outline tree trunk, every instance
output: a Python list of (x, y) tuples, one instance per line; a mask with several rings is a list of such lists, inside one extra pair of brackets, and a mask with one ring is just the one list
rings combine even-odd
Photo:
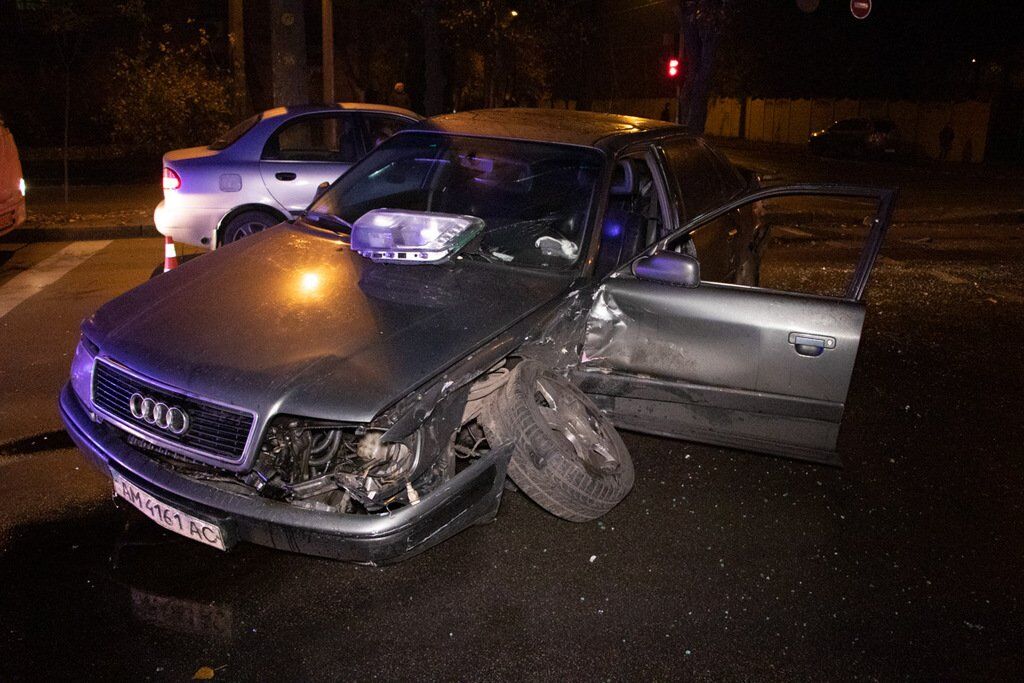
[(446, 80), (441, 42), (440, 25), (436, 0), (424, 0), (421, 6), (421, 19), (423, 27), (424, 53), (424, 75), (425, 79), (424, 100), (424, 112), (427, 117), (442, 113), (444, 109), (444, 95), (446, 84)]
[(234, 103), (235, 114), (240, 117), (246, 114), (250, 110), (245, 65), (244, 22), (243, 0), (229, 0), (229, 45), (231, 58), (232, 74), (235, 92)]
[(714, 0), (678, 0), (675, 9), (680, 28), (682, 44), (683, 84), (678, 93), (678, 121), (695, 133), (702, 134), (705, 127), (713, 64), (720, 33), (720, 22), (721, 2)]
[(301, 0), (271, 0), (272, 13), (270, 17), (271, 29), (272, 91), (275, 106), (281, 106), (305, 104), (309, 101), (308, 89), (309, 71), (307, 61), (304, 4)]
[(70, 103), (71, 98), (70, 93), (70, 65), (66, 64), (65, 69), (64, 127), (63, 154), (63, 178), (64, 202), (69, 203), (69, 139)]

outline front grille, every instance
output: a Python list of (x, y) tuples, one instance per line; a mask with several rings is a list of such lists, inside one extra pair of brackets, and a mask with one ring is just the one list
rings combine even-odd
[[(242, 459), (255, 417), (251, 413), (214, 404), (163, 388), (139, 378), (99, 359), (95, 364), (93, 379), (93, 401), (95, 406), (109, 417), (171, 448), (176, 444), (184, 447), (183, 451), (201, 457), (207, 455), (223, 460), (237, 461)], [(159, 429), (132, 415), (129, 405), (132, 394), (136, 392), (172, 407), (177, 406), (188, 415), (189, 426), (181, 436)]]

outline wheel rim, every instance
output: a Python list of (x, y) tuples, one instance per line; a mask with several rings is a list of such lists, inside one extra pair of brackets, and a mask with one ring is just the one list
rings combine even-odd
[(621, 465), (608, 444), (609, 439), (599, 415), (592, 412), (584, 402), (575, 393), (549, 377), (541, 376), (536, 380), (533, 397), (545, 422), (552, 431), (569, 443), (573, 451), (588, 470), (598, 475), (616, 474)]
[(235, 230), (233, 239), (230, 241), (236, 241), (264, 230), (267, 226), (257, 221), (249, 221), (242, 224)]

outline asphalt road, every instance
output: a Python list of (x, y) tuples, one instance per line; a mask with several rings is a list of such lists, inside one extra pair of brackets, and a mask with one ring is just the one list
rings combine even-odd
[(869, 292), (869, 313), (839, 446), (846, 467), (838, 469), (631, 434), (624, 435), (638, 467), (635, 490), (600, 522), (576, 525), (551, 517), (517, 493), (507, 494), (494, 524), (469, 530), (409, 562), (386, 568), (360, 567), (243, 545), (227, 555), (164, 532), (137, 513), (115, 507), (107, 480), (88, 468), (60, 430), (55, 397), (66, 376), (79, 321), (104, 301), (146, 279), (161, 255), (159, 240), (134, 239), (92, 244), (0, 244), (0, 679), (190, 679), (202, 666), (213, 669), (217, 680), (606, 679), (1015, 679), (1024, 667), (1024, 541), (1022, 414), (1024, 407), (1024, 227), (912, 224), (893, 228)]

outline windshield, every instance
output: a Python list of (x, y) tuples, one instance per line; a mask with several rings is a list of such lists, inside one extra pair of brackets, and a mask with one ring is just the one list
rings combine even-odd
[(263, 114), (255, 114), (232, 127), (224, 133), (207, 148), (213, 150), (223, 150), (235, 142), (251, 129), (260, 119)]
[(341, 177), (333, 187), (311, 207), (307, 217), (318, 224), (345, 229), (370, 210), (385, 208), (473, 216), (485, 222), (481, 234), (463, 253), (476, 254), (491, 261), (545, 268), (569, 268), (579, 259), (588, 213), (602, 159), (596, 150), (553, 144), (454, 136), (425, 132), (399, 134), (383, 143), (362, 162)]

